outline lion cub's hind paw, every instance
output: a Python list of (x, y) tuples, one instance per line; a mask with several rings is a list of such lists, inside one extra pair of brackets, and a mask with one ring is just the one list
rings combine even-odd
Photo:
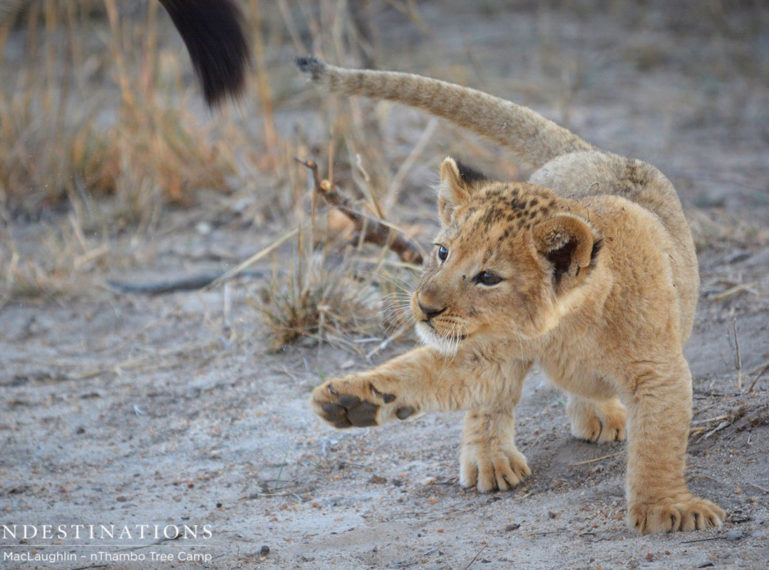
[(705, 499), (691, 495), (683, 500), (667, 500), (655, 503), (638, 503), (630, 506), (627, 519), (628, 525), (643, 534), (676, 531), (689, 531), (720, 527), (726, 514), (720, 507)]
[(460, 486), (467, 488), (475, 486), (479, 492), (483, 493), (498, 490), (502, 491), (510, 489), (518, 484), (531, 473), (525, 457), (516, 450), (500, 450), (492, 452), (468, 449), (463, 451), (460, 460)]
[(594, 402), (586, 400), (580, 400), (572, 399), (567, 406), (567, 413), (570, 419), (572, 435), (577, 438), (595, 443), (599, 443), (615, 441), (624, 441), (626, 437), (626, 428), (627, 414), (623, 405), (617, 400), (609, 400), (605, 402)]
[(572, 434), (575, 438), (587, 441), (593, 443), (600, 443), (616, 441), (624, 441), (626, 437), (624, 422), (614, 421), (610, 419), (602, 421), (596, 415), (578, 422), (572, 422), (571, 428)]

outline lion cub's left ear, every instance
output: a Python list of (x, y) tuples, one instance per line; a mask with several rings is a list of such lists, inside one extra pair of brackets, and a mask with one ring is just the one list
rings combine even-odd
[(456, 161), (448, 156), (442, 163), (440, 169), (440, 181), (438, 203), (440, 220), (445, 226), (451, 222), (453, 213), (456, 208), (467, 202), (478, 184), (489, 181), (488, 177)]
[(568, 213), (558, 213), (534, 227), (532, 233), (535, 248), (546, 260), (552, 264), (554, 283), (556, 287), (560, 286), (564, 277), (579, 278), (580, 274), (585, 275), (585, 270), (590, 267), (600, 248), (602, 243), (596, 232), (586, 220), (576, 215)]

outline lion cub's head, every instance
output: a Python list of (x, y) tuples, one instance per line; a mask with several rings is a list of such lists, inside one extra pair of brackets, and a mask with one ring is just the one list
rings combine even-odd
[(503, 183), (490, 180), (448, 158), (441, 165), (438, 207), (442, 227), (435, 240), (435, 246), (419, 286), (412, 296), (411, 307), (417, 323), (416, 330), (422, 340), (447, 354), (454, 354), (462, 342), (495, 338), (530, 339), (542, 335), (557, 325), (558, 319), (579, 302), (583, 282), (593, 270), (601, 241), (575, 202), (561, 198), (550, 190), (525, 183)]

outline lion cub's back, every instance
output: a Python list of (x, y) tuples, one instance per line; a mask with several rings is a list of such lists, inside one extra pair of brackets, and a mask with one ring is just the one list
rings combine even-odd
[[(672, 248), (668, 251), (674, 283), (680, 299), (682, 335), (685, 340), (691, 331), (699, 288), (699, 275), (694, 243), (677, 194), (671, 182), (656, 168), (639, 160), (629, 159), (608, 153), (590, 151), (563, 155), (549, 162), (531, 176), (530, 182), (553, 189), (560, 195), (580, 201), (589, 201), (592, 196), (617, 196), (637, 204), (652, 214), (671, 238)], [(648, 247), (658, 247), (662, 244), (648, 244)]]

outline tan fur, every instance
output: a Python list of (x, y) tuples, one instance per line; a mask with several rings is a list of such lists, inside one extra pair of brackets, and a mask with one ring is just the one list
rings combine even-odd
[(314, 81), (334, 92), (350, 95), (361, 95), (374, 98), (391, 100), (424, 110), (488, 137), (493, 140), (516, 151), (534, 166), (539, 166), (564, 153), (592, 149), (590, 145), (572, 133), (527, 108), (473, 89), (413, 74), (395, 72), (346, 69), (329, 65), (314, 58), (300, 58), (298, 62), (302, 70), (310, 74)]
[(534, 112), (475, 91), (412, 75), (342, 70), (309, 59), (299, 66), (331, 90), (391, 99), (423, 108), (495, 139), (541, 167), (527, 183), (504, 183), (467, 177), (451, 158), (442, 164), (438, 206), (442, 227), (434, 242), (439, 244), (411, 300), (417, 331), (425, 345), (365, 372), (327, 381), (313, 392), (312, 404), (319, 415), (337, 427), (368, 426), (438, 410), (467, 410), (460, 461), (460, 483), (484, 491), (511, 488), (531, 472), (514, 442), (514, 409), (520, 398), (523, 378), (536, 361), (555, 384), (570, 394), (567, 411), (575, 437), (600, 442), (628, 439), (627, 497), (629, 525), (642, 533), (706, 528), (720, 525), (725, 513), (713, 503), (690, 494), (684, 479), (685, 453), (691, 416), (691, 376), (681, 348), (691, 333), (699, 285), (695, 248), (672, 183), (650, 165), (599, 151)]

